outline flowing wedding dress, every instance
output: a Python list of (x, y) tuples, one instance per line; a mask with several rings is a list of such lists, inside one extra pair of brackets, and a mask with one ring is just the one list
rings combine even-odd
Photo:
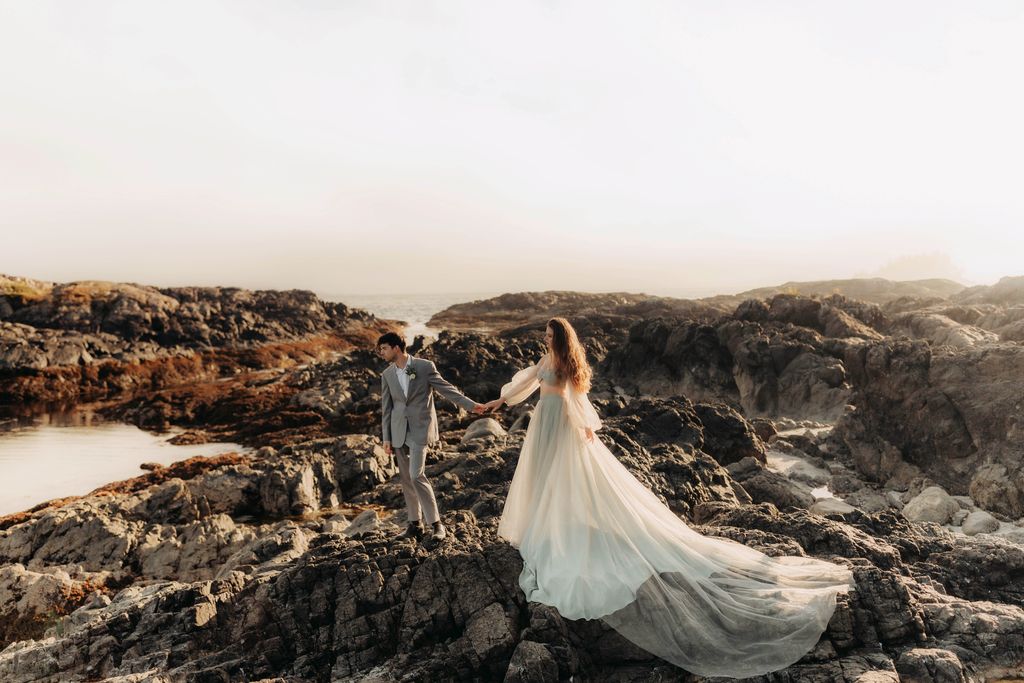
[(507, 404), (521, 403), (539, 387), (542, 391), (527, 430), (497, 532), (519, 550), (524, 562), (519, 582), (528, 600), (553, 605), (566, 619), (600, 619), (638, 646), (693, 673), (705, 676), (749, 677), (788, 667), (815, 646), (835, 609), (836, 595), (854, 586), (853, 573), (844, 566), (809, 557), (788, 556), (773, 558), (733, 540), (702, 535), (691, 529), (618, 461), (598, 437), (588, 442), (583, 428), (598, 430), (602, 422), (585, 394), (558, 380), (547, 356), (517, 373), (500, 391)]

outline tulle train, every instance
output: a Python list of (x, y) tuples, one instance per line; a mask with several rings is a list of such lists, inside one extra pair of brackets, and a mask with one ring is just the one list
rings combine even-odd
[(848, 567), (814, 558), (791, 556), (772, 558), (739, 542), (697, 534), (628, 471), (600, 440), (586, 442), (567, 420), (562, 396), (541, 395), (525, 438), (497, 532), (520, 550), (525, 565), (519, 580), (528, 600), (555, 606), (566, 619), (599, 618), (640, 647), (697, 675), (747, 677), (782, 669), (798, 660), (816, 644), (835, 609), (837, 593), (848, 591), (855, 583)]

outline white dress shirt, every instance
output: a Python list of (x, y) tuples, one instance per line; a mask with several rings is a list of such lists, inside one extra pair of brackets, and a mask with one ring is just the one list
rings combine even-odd
[(408, 369), (413, 357), (408, 355), (405, 368), (399, 368), (396, 363), (396, 368), (398, 376), (398, 380), (406, 397), (408, 396), (408, 391), (410, 378), (408, 374), (406, 374), (406, 369)]

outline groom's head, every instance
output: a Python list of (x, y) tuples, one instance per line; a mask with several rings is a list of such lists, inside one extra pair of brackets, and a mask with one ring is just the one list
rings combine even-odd
[(382, 358), (389, 362), (393, 362), (398, 355), (405, 351), (406, 343), (403, 337), (394, 332), (389, 332), (380, 336), (377, 342), (378, 351)]

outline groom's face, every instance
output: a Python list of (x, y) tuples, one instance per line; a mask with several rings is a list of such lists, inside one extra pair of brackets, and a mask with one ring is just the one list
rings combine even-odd
[(394, 346), (387, 344), (380, 344), (378, 348), (379, 354), (386, 362), (393, 362), (398, 355), (400, 350), (398, 346)]

